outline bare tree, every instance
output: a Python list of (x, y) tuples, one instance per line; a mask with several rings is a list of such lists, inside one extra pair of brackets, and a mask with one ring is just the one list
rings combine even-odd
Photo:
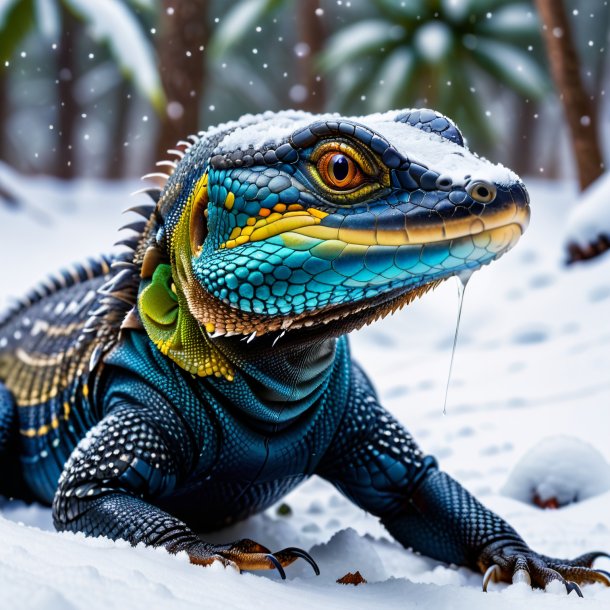
[(205, 0), (190, 0), (186, 2), (177, 2), (173, 0), (163, 0), (162, 7), (161, 31), (158, 46), (159, 64), (162, 82), (167, 101), (166, 114), (161, 119), (161, 125), (157, 143), (157, 158), (165, 158), (167, 149), (174, 148), (177, 141), (199, 130), (199, 107), (206, 74), (203, 51), (208, 42), (209, 32), (207, 17), (209, 3)]
[(569, 21), (562, 0), (535, 0), (543, 25), (543, 32), (552, 75), (562, 103), (571, 134), (571, 141), (578, 172), (581, 190), (585, 189), (600, 176), (604, 168), (594, 109), (582, 82), (579, 59), (574, 45)]

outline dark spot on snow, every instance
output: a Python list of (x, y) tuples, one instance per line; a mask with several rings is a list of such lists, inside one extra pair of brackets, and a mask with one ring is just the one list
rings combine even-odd
[(581, 325), (576, 322), (570, 322), (566, 324), (561, 329), (564, 334), (572, 334), (576, 333), (581, 330)]
[(602, 285), (597, 287), (590, 291), (589, 296), (589, 300), (592, 302), (596, 302), (604, 300), (610, 297), (610, 285)]
[(512, 408), (522, 408), (528, 406), (528, 401), (522, 397), (512, 397), (507, 400), (507, 407)]
[(436, 448), (436, 450), (432, 451), (432, 453), (436, 458), (441, 459), (441, 460), (450, 456), (453, 454), (453, 450), (449, 447), (445, 446), (441, 446), (441, 447)]
[[(452, 333), (442, 338), (436, 345), (436, 349), (441, 350), (448, 350), (452, 348), (454, 339), (454, 335), (452, 331)], [(464, 346), (472, 343), (472, 339), (468, 334), (461, 332), (458, 339), (460, 346)]]
[(290, 506), (286, 503), (282, 503), (277, 507), (276, 512), (278, 516), (286, 517), (292, 515), (292, 510)]
[(522, 291), (515, 289), (514, 289), (507, 292), (506, 295), (507, 300), (517, 300), (522, 299), (523, 295)]
[(370, 334), (370, 341), (374, 344), (380, 347), (396, 347), (396, 341), (393, 337), (388, 334), (381, 332), (377, 331)]
[(538, 260), (538, 255), (535, 250), (531, 250), (527, 249), (529, 250), (522, 250), (520, 254), (520, 258), (522, 263), (532, 263)]
[(390, 388), (384, 393), (387, 399), (397, 398), (408, 394), (410, 391), (409, 387), (404, 385), (398, 385)]
[(514, 447), (511, 442), (507, 442), (500, 445), (492, 445), (482, 448), (479, 452), (480, 455), (487, 456), (491, 456), (503, 453), (512, 451)]
[(539, 274), (531, 277), (529, 281), (529, 285), (532, 289), (536, 289), (543, 288), (550, 285), (554, 283), (555, 279), (554, 275), (548, 274)]
[(516, 331), (512, 339), (513, 343), (520, 344), (533, 344), (545, 342), (548, 338), (548, 331), (541, 328), (530, 328)]
[(515, 373), (525, 369), (527, 367), (526, 363), (525, 363), (521, 361), (517, 361), (509, 364), (507, 368), (507, 372), (510, 373)]

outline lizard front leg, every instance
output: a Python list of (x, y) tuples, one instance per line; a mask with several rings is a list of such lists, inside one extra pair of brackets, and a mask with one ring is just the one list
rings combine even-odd
[(366, 377), (358, 368), (353, 367), (351, 393), (342, 425), (329, 451), (320, 464), (319, 473), (333, 483), (359, 506), (378, 516), (391, 534), (403, 545), (444, 562), (467, 566), (485, 573), (484, 589), (491, 577), (510, 582), (524, 581), (541, 589), (556, 580), (564, 584), (568, 593), (573, 589), (581, 596), (577, 583), (601, 582), (610, 585), (610, 578), (602, 571), (592, 569), (593, 560), (605, 553), (590, 553), (573, 560), (558, 560), (535, 553), (511, 526), (479, 502), (456, 481), (438, 468), (435, 460), (424, 455), (404, 428), (379, 405), (377, 398)]
[(155, 499), (171, 494), (186, 474), (193, 458), (193, 452), (182, 424), (168, 408), (163, 415), (163, 425), (159, 425), (159, 413), (151, 414), (143, 407), (123, 405), (112, 410), (79, 444), (68, 461), (61, 477), (53, 505), (53, 518), (57, 530), (79, 531), (91, 536), (104, 536), (114, 539), (125, 539), (134, 545), (141, 542), (151, 546), (163, 546), (171, 553), (185, 551), (193, 564), (207, 565), (215, 561), (249, 570), (276, 569), (285, 579), (284, 567), (301, 557), (308, 561), (317, 573), (317, 567), (309, 555), (300, 549), (290, 548), (274, 553), (263, 546), (247, 539), (224, 545), (215, 545), (204, 542), (183, 522), (154, 505)]

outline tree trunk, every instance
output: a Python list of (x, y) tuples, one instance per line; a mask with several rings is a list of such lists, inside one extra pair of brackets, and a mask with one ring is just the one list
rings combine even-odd
[(9, 76), (7, 70), (4, 66), (0, 66), (0, 159), (15, 164), (15, 158), (11, 161), (5, 153), (8, 152), (6, 142), (8, 138), (9, 101), (8, 94)]
[(585, 189), (600, 176), (604, 168), (603, 159), (599, 141), (595, 112), (582, 82), (579, 59), (573, 43), (570, 26), (563, 2), (563, 0), (535, 0), (543, 25), (543, 32), (553, 79), (562, 103), (571, 134), (572, 147), (577, 166), (581, 190)]
[(299, 106), (303, 109), (312, 112), (322, 112), (325, 107), (325, 90), (324, 83), (315, 67), (315, 61), (325, 44), (326, 32), (323, 19), (315, 13), (320, 7), (319, 0), (304, 0), (297, 3), (297, 27), (299, 38), (298, 42), (304, 45), (302, 53), (297, 56), (297, 68), (299, 76), (299, 82), (303, 84), (308, 94)]
[(106, 169), (106, 177), (110, 179), (119, 179), (125, 176), (126, 154), (127, 150), (124, 144), (128, 136), (129, 118), (131, 106), (131, 101), (128, 97), (131, 90), (131, 86), (127, 81), (123, 79), (117, 90), (114, 111), (114, 118), (112, 143), (107, 152), (108, 157)]
[(537, 122), (534, 116), (539, 111), (539, 106), (537, 102), (533, 100), (526, 101), (522, 98), (518, 98), (515, 102), (515, 128), (511, 142), (509, 166), (517, 173), (523, 175), (529, 175), (538, 169), (535, 166), (535, 157), (534, 148), (536, 144), (536, 132)]
[(73, 86), (75, 77), (76, 57), (77, 53), (76, 44), (78, 31), (80, 24), (70, 12), (64, 10), (62, 31), (57, 61), (58, 83), (58, 140), (54, 173), (58, 177), (65, 179), (72, 179), (76, 173), (74, 164), (75, 154), (74, 148), (75, 142), (76, 123), (79, 116), (79, 107), (74, 95)]
[(192, 0), (180, 2), (173, 0), (163, 0), (161, 27), (158, 49), (160, 73), (167, 101), (166, 113), (161, 118), (161, 125), (157, 143), (157, 156), (159, 160), (167, 158), (167, 150), (174, 148), (178, 140), (183, 139), (199, 130), (199, 107), (206, 74), (206, 68), (203, 51), (208, 42), (209, 32), (207, 17), (209, 2), (205, 0)]

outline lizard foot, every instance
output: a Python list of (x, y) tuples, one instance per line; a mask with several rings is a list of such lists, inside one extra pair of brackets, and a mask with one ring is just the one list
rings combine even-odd
[(550, 583), (557, 581), (564, 585), (568, 595), (573, 590), (580, 597), (584, 597), (579, 585), (598, 582), (610, 587), (610, 573), (592, 568), (593, 562), (600, 557), (609, 557), (607, 553), (599, 552), (588, 553), (571, 560), (561, 560), (537, 554), (527, 547), (519, 545), (509, 546), (491, 546), (484, 550), (479, 560), (479, 566), (485, 571), (483, 579), (483, 592), (487, 590), (490, 581), (523, 582), (534, 587), (545, 589)]
[(221, 561), (224, 565), (235, 567), (240, 571), (245, 570), (256, 570), (277, 569), (282, 579), (286, 578), (284, 568), (301, 558), (311, 565), (316, 575), (320, 575), (320, 570), (311, 556), (304, 550), (294, 547), (289, 547), (273, 553), (267, 548), (249, 539), (243, 539), (226, 545), (210, 545), (202, 542), (192, 545), (187, 551), (191, 563), (202, 565), (208, 565), (215, 561)]

